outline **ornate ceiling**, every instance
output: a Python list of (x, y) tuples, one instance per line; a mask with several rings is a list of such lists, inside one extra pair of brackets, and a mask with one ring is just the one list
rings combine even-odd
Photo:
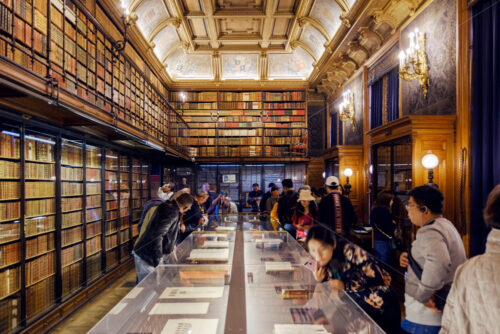
[(127, 14), (133, 30), (138, 31), (166, 72), (172, 86), (198, 82), (214, 82), (218, 84), (232, 80), (248, 82), (256, 81), (263, 82), (274, 80), (301, 81), (331, 96), (374, 53), (400, 28), (402, 24), (426, 3), (433, 0), (222, 0), (121, 0), (122, 11)]

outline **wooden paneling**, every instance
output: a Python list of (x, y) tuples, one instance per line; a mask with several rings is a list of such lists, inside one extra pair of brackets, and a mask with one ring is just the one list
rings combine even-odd
[(319, 188), (324, 186), (324, 183), (325, 179), (324, 179), (322, 174), (324, 173), (325, 169), (324, 159), (321, 157), (317, 158), (311, 158), (311, 159), (308, 165), (307, 172), (307, 184), (313, 187)]

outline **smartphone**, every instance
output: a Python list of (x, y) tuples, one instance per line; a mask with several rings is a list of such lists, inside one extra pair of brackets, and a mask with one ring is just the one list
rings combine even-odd
[(313, 259), (308, 259), (303, 265), (309, 270), (312, 272), (314, 272), (316, 269), (316, 261)]

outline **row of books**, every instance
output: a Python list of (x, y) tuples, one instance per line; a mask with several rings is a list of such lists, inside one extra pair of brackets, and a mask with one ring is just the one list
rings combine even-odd
[(264, 137), (264, 144), (267, 145), (283, 145), (300, 144), (301, 142), (301, 137)]
[[(86, 199), (86, 204), (87, 208), (97, 208), (101, 207), (101, 195), (97, 194), (98, 195), (88, 195)], [(88, 193), (88, 189), (87, 187), (87, 191)]]
[(94, 221), (96, 222), (86, 224), (86, 238), (88, 239), (100, 234), (101, 234), (101, 222), (99, 221)]
[(261, 145), (262, 143), (262, 137), (235, 137), (233, 138), (218, 138), (217, 143), (217, 145)]
[(44, 215), (53, 214), (55, 213), (55, 198), (47, 198), (49, 199), (32, 200), (25, 202), (25, 216), (30, 217), (40, 216)]
[(61, 163), (66, 165), (79, 166), (83, 166), (83, 157), (82, 153), (83, 151), (82, 147), (78, 146), (71, 145), (65, 144), (63, 143), (62, 147), (61, 156)]
[(61, 244), (63, 247), (65, 246), (82, 240), (82, 234), (83, 230), (81, 225), (74, 228), (69, 229), (65, 229), (61, 231)]
[(80, 211), (74, 211), (76, 212), (66, 213), (62, 214), (62, 228), (66, 228), (74, 226), (79, 225), (82, 223), (82, 212)]
[(106, 249), (111, 249), (117, 246), (118, 244), (118, 234), (115, 233), (115, 234), (110, 235), (105, 237), (105, 245)]
[(48, 181), (39, 181), (37, 182), (25, 182), (25, 193), (26, 199), (30, 199), (48, 197), (55, 197), (55, 183)]
[(78, 260), (83, 258), (83, 243), (80, 243), (61, 250), (61, 266), (64, 267)]
[(6, 160), (0, 160), (0, 179), (8, 179), (12, 178), (15, 179), (20, 177), (20, 171), (19, 162), (10, 161)]
[(306, 106), (305, 102), (275, 102), (271, 103), (263, 103), (263, 109), (304, 109)]
[(106, 204), (106, 210), (114, 210), (118, 208), (118, 202), (115, 200), (111, 200), (113, 201), (107, 201)]
[(4, 223), (0, 224), (0, 243), (5, 243), (11, 241), (16, 240), (20, 238), (20, 230), (19, 225), (21, 225), (17, 222), (13, 222), (15, 223)]
[[(54, 162), (53, 151), (53, 147), (55, 143), (51, 142), (50, 138), (41, 138), (40, 136), (39, 140), (29, 139), (25, 139), (25, 159), (28, 160), (44, 162)], [(47, 142), (41, 142), (40, 140), (49, 141)]]
[(50, 252), (37, 258), (33, 260), (26, 262), (25, 266), (26, 282), (27, 285), (30, 285), (51, 275), (55, 274), (55, 260), (56, 258), (54, 250)]
[(91, 239), (88, 239), (86, 242), (86, 256), (88, 256), (97, 252), (101, 250), (102, 248), (101, 244), (101, 240), (100, 236), (98, 236)]
[(0, 301), (0, 332), (3, 333), (11, 332), (18, 327), (20, 314), (20, 300), (17, 296), (12, 298), (8, 298)]
[(0, 221), (5, 221), (17, 219), (20, 217), (20, 203), (18, 202), (10, 202), (6, 203), (0, 203)]
[(19, 181), (1, 181), (0, 184), (0, 200), (20, 199), (20, 185)]
[(82, 285), (82, 263), (81, 261), (62, 268), (62, 296), (63, 298), (78, 290)]
[(20, 290), (20, 268), (21, 267), (17, 266), (6, 270), (0, 271), (0, 282), (3, 282), (0, 285), (0, 298), (4, 298), (6, 296), (16, 292)]
[[(281, 109), (277, 109), (275, 110), (265, 110), (265, 114), (268, 114), (265, 116), (305, 116), (305, 110), (303, 109), (286, 109), (288, 110)], [(301, 117), (303, 118), (299, 121), (304, 121), (304, 117)]]
[(83, 208), (82, 202), (82, 198), (80, 197), (72, 197), (70, 198), (61, 198), (61, 208), (62, 212), (74, 211)]
[(281, 123), (277, 122), (265, 122), (264, 125), (265, 128), (305, 128), (307, 123), (299, 122)]
[(55, 215), (50, 216), (36, 217), (37, 218), (26, 219), (24, 227), (25, 231), (25, 237), (29, 237), (37, 234), (44, 233), (55, 230)]
[(94, 222), (102, 219), (101, 209), (88, 209), (86, 213), (86, 221), (89, 222)]
[(265, 129), (264, 131), (264, 135), (265, 137), (274, 136), (299, 136), (303, 135), (304, 131), (303, 129)]
[[(306, 119), (302, 116), (265, 116), (267, 117), (263, 117), (263, 121), (266, 122), (304, 122), (305, 120)], [(304, 123), (299, 123), (302, 124), (306, 124)]]
[(61, 168), (61, 178), (62, 180), (75, 181), (79, 181), (83, 180), (83, 170), (82, 168), (62, 167)]
[(88, 166), (87, 165), (86, 174), (86, 180), (89, 181), (93, 182), (96, 181), (100, 181), (101, 177), (101, 170), (97, 168), (88, 168)]
[(19, 241), (14, 243), (4, 245), (0, 245), (0, 268), (16, 263), (20, 261), (20, 245)]
[(82, 195), (83, 193), (83, 185), (82, 183), (78, 183), (72, 182), (71, 183), (63, 182), (62, 185), (62, 196), (71, 196)]
[[(108, 270), (114, 267), (118, 264), (118, 254), (115, 250), (111, 250), (106, 252), (106, 269)], [(116, 247), (118, 245), (116, 245), (112, 247)]]
[(190, 101), (194, 102), (198, 101), (202, 102), (207, 101), (217, 101), (217, 92), (213, 91), (208, 91), (210, 92), (172, 92), (171, 95), (171, 99), (174, 101), (179, 101), (183, 102), (186, 101)]
[(31, 239), (26, 240), (26, 258), (31, 258), (38, 255), (55, 249), (55, 237), (54, 233), (46, 233), (48, 234), (43, 234)]
[(52, 276), (34, 285), (27, 288), (26, 293), (26, 315), (28, 319), (32, 318), (41, 313), (49, 307), (55, 303), (55, 276)]
[[(95, 195), (100, 193), (101, 191), (101, 184), (99, 183), (86, 183), (86, 191), (87, 195)], [(88, 204), (87, 204), (88, 206), (90, 205)]]
[(219, 102), (218, 105), (218, 109), (222, 110), (233, 109), (239, 109), (248, 110), (246, 109), (255, 110), (259, 110), (263, 107), (262, 106), (261, 102)]
[(235, 137), (244, 136), (248, 136), (253, 137), (258, 136), (262, 136), (262, 130), (260, 129), (233, 129), (229, 130), (223, 129), (219, 129), (218, 132), (218, 136), (231, 136)]
[(115, 210), (111, 211), (107, 211), (106, 214), (106, 219), (107, 221), (117, 219), (118, 217), (118, 212)]
[(39, 179), (48, 180), (55, 179), (55, 166), (52, 164), (39, 164), (30, 162), (24, 163), (24, 170), (26, 179)]
[(182, 103), (184, 102), (179, 102), (176, 104), (176, 108), (182, 110), (188, 109), (207, 110), (217, 110), (217, 102), (204, 102), (198, 103), (194, 102)]
[(304, 101), (305, 99), (305, 92), (303, 91), (287, 91), (285, 92), (264, 92), (264, 101)]
[(112, 234), (118, 231), (118, 227), (119, 223), (117, 220), (112, 220), (114, 221), (106, 221), (105, 226), (105, 234), (107, 235)]
[(20, 156), (19, 145), (19, 138), (10, 134), (0, 133), (0, 157), (13, 158), (17, 158), (17, 160)]

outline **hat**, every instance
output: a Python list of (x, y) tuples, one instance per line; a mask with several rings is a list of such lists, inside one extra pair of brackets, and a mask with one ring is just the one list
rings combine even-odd
[(303, 200), (306, 201), (313, 201), (315, 200), (313, 196), (311, 195), (311, 191), (306, 189), (304, 189), (300, 191), (298, 200), (297, 200), (298, 202)]
[(271, 187), (271, 192), (277, 190), (279, 190), (279, 187), (275, 185)]
[(325, 185), (331, 187), (335, 187), (339, 185), (339, 181), (337, 177), (335, 176), (330, 176), (326, 178)]

